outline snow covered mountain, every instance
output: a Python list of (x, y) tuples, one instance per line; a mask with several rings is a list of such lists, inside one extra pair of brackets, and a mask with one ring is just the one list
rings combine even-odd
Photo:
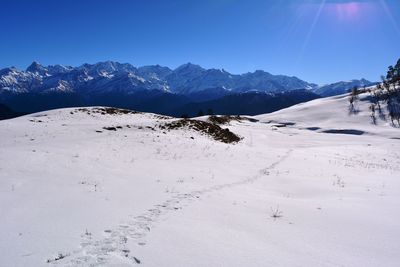
[(86, 94), (95, 93), (122, 92), (129, 94), (139, 91), (161, 90), (172, 93), (183, 94), (198, 92), (213, 88), (223, 88), (228, 91), (238, 91), (242, 92), (253, 90), (272, 92), (313, 88), (317, 85), (307, 83), (297, 78), (279, 75), (272, 75), (266, 72), (258, 71), (241, 75), (233, 75), (224, 70), (212, 69), (204, 69), (200, 66), (189, 63), (172, 70), (158, 65), (137, 68), (129, 64), (122, 64), (117, 62), (107, 61), (94, 64), (87, 64), (77, 67), (67, 67), (59, 65), (45, 67), (34, 61), (24, 72), (13, 68), (7, 68), (0, 71), (0, 94), (6, 92), (18, 93), (35, 92), (43, 93), (56, 91), (61, 92), (77, 92)]
[[(356, 86), (367, 86), (373, 83), (363, 79), (337, 83), (319, 87), (315, 84), (309, 83), (298, 78), (281, 75), (274, 75), (261, 70), (240, 75), (232, 74), (222, 69), (206, 69), (191, 63), (184, 64), (173, 70), (159, 65), (146, 66), (137, 68), (127, 63), (121, 63), (108, 61), (92, 64), (86, 64), (76, 67), (57, 65), (44, 66), (34, 61), (24, 72), (13, 67), (0, 70), (0, 103), (5, 104), (15, 111), (25, 113), (36, 112), (55, 108), (97, 105), (109, 106), (153, 112), (177, 116), (184, 113), (197, 114), (200, 109), (216, 109), (215, 106), (225, 106), (224, 110), (219, 110), (221, 114), (255, 114), (255, 109), (261, 113), (275, 111), (272, 106), (286, 107), (290, 104), (297, 104), (305, 99), (309, 100), (324, 96), (341, 94)], [(270, 99), (267, 100), (265, 93), (274, 95), (279, 105), (271, 105)], [(245, 99), (237, 104), (236, 100)], [(193, 110), (197, 106), (199, 110)], [(231, 106), (226, 104), (230, 102)]]
[(348, 92), (355, 87), (361, 88), (365, 86), (367, 87), (377, 84), (364, 79), (359, 79), (361, 80), (357, 80), (343, 81), (331, 84), (321, 86), (313, 89), (312, 91), (317, 94), (324, 97), (333, 96), (343, 94)]
[[(371, 124), (369, 94), (361, 94), (357, 103), (358, 113), (348, 113), (348, 97), (344, 95), (315, 100), (273, 113), (252, 117), (201, 117), (194, 120), (182, 120), (153, 114), (99, 107), (61, 109), (38, 113), (0, 122), (0, 202), (2, 234), (0, 240), (0, 266), (52, 266), (195, 266), (327, 266), (398, 266), (400, 259), (399, 252), (400, 154), (399, 129), (390, 126), (385, 106), (376, 124)], [(220, 141), (227, 137), (240, 137), (230, 142)]]
[[(147, 66), (137, 68), (127, 63), (123, 64), (111, 61), (107, 61), (94, 64), (84, 64), (78, 67), (63, 66), (59, 65), (47, 66), (34, 62), (24, 71), (13, 68), (0, 69), (0, 102), (19, 112), (30, 113), (56, 108), (97, 105), (102, 105), (176, 115), (180, 107), (187, 104), (219, 99), (229, 95), (237, 95), (249, 92), (260, 92), (278, 94), (285, 92), (315, 88), (316, 85), (308, 83), (297, 78), (280, 75), (273, 75), (263, 71), (258, 71), (241, 75), (233, 75), (224, 70), (214, 69), (206, 69), (191, 63), (185, 64), (173, 70), (159, 65)], [(310, 100), (319, 97), (311, 92), (304, 91), (300, 93)], [(299, 103), (304, 97), (289, 103)], [(272, 110), (264, 107), (263, 112)]]

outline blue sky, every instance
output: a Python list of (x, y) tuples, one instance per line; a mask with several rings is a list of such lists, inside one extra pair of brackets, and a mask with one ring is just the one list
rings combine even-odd
[(275, 74), (294, 75), (311, 82), (326, 83), (363, 77), (375, 81), (384, 73), (388, 65), (393, 64), (400, 56), (400, 1), (395, 0), (258, 0), (48, 0), (2, 0), (0, 22), (1, 28), (0, 51), (0, 67), (15, 66), (24, 70), (34, 59), (45, 65), (51, 64), (76, 65), (107, 60), (131, 63), (136, 66), (159, 64), (173, 68), (188, 61), (209, 68), (223, 68), (233, 73), (241, 73), (262, 69)]

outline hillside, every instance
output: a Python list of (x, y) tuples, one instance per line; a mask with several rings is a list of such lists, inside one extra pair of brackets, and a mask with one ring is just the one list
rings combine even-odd
[(12, 110), (7, 106), (0, 103), (0, 120), (13, 118), (16, 117), (23, 115), (24, 114), (20, 113), (15, 112)]
[[(189, 122), (159, 115), (98, 107), (61, 109), (38, 113), (0, 122), (0, 209), (2, 215), (0, 249), (7, 252), (0, 259), (0, 266), (157, 266), (397, 266), (399, 261), (398, 244), (400, 234), (398, 208), (400, 197), (400, 153), (399, 130), (381, 119), (376, 126), (370, 123), (366, 95), (360, 96), (357, 114), (349, 114), (347, 96), (340, 96), (315, 100), (273, 113), (252, 117), (230, 117), (224, 125), (211, 124), (207, 115)], [(215, 133), (238, 136), (240, 140), (226, 143), (215, 137)]]
[(250, 92), (238, 94), (231, 94), (220, 98), (207, 101), (197, 102), (191, 102), (174, 109), (166, 113), (175, 116), (181, 116), (181, 114), (186, 114), (191, 117), (198, 116), (198, 111), (206, 113), (210, 110), (215, 114), (226, 115), (256, 115), (275, 111), (292, 106), (293, 105), (319, 98), (319, 96), (307, 90), (293, 90), (293, 91), (278, 93)]
[(354, 130), (356, 133), (370, 135), (386, 136), (395, 138), (398, 133), (398, 129), (392, 126), (389, 117), (386, 106), (383, 107), (383, 113), (377, 115), (377, 126), (372, 123), (370, 107), (370, 94), (367, 93), (360, 95), (360, 100), (355, 103), (355, 112), (349, 112), (349, 96), (347, 94), (314, 100), (306, 103), (302, 103), (295, 106), (272, 113), (254, 117), (263, 122), (273, 122), (290, 124), (294, 123), (293, 127), (299, 129), (310, 129), (319, 132), (334, 130)]

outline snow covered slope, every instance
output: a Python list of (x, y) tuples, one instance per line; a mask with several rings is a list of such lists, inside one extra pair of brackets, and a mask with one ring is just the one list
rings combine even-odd
[(392, 127), (391, 122), (386, 107), (382, 107), (382, 114), (376, 114), (376, 125), (373, 124), (369, 107), (371, 105), (369, 92), (360, 95), (358, 100), (354, 104), (354, 110), (350, 110), (349, 95), (347, 94), (314, 100), (309, 102), (299, 104), (273, 113), (256, 116), (256, 118), (263, 122), (274, 122), (290, 125), (296, 128), (316, 131), (321, 132), (335, 130), (349, 130), (355, 134), (363, 134), (376, 135), (389, 137), (400, 137), (398, 128)]
[[(0, 266), (133, 266), (139, 264), (146, 266), (397, 266), (400, 261), (398, 246), (400, 239), (399, 215), (400, 193), (400, 149), (399, 131), (380, 120), (375, 126), (368, 121), (367, 103), (360, 101), (358, 115), (349, 115), (345, 96), (313, 101), (274, 113), (256, 117), (259, 121), (250, 120), (232, 121), (226, 126), (243, 139), (238, 143), (226, 144), (188, 128), (162, 129), (158, 126), (177, 120), (152, 114), (109, 111), (99, 108), (53, 110), (0, 122), (0, 209), (1, 213)], [(331, 129), (352, 130), (335, 134), (323, 132)]]

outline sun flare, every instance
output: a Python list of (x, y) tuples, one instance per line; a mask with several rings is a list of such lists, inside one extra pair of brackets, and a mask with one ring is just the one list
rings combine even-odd
[(352, 3), (345, 3), (335, 4), (336, 14), (338, 19), (341, 20), (350, 20), (359, 16), (362, 8), (360, 3), (354, 2), (350, 2)]

